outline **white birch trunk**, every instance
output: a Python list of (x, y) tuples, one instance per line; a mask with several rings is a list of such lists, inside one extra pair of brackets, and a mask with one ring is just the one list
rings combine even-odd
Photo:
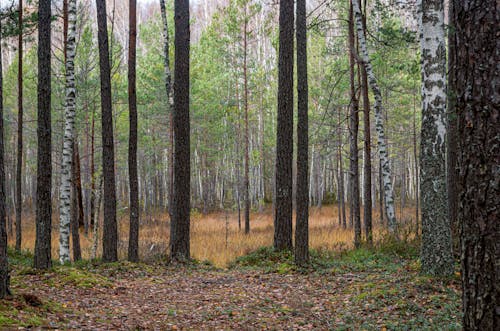
[(66, 47), (67, 56), (65, 65), (66, 71), (66, 88), (65, 111), (65, 126), (63, 142), (63, 149), (61, 167), (60, 204), (60, 226), (59, 257), (60, 263), (65, 263), (70, 261), (70, 248), (69, 243), (71, 214), (70, 210), (71, 202), (71, 184), (72, 162), (74, 133), (75, 119), (75, 100), (76, 94), (74, 68), (74, 61), (76, 50), (76, 10), (77, 12), (76, 0), (68, 0), (68, 33)]
[(450, 225), (447, 215), (446, 163), (445, 152), (446, 116), (446, 54), (444, 16), (444, 7), (443, 0), (419, 0), (418, 5), (420, 30), (422, 85), (422, 119), (420, 169), (420, 183), (422, 219), (422, 249), (421, 253), (422, 271), (428, 274), (437, 275), (449, 275), (453, 273), (453, 265), (451, 231)]
[(373, 71), (368, 52), (365, 37), (363, 31), (362, 18), (360, 9), (359, 0), (352, 0), (356, 29), (361, 51), (361, 56), (368, 78), (369, 84), (373, 92), (375, 99), (374, 109), (375, 111), (375, 126), (377, 134), (377, 140), (379, 156), (381, 161), (385, 208), (388, 221), (388, 227), (390, 232), (395, 233), (397, 225), (394, 204), (394, 196), (391, 175), (391, 168), (387, 150), (384, 128), (382, 109), (382, 96), (375, 76)]

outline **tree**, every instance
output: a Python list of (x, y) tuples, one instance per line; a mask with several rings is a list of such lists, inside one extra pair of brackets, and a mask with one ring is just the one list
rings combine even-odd
[[(71, 181), (74, 164), (73, 165), (74, 133), (75, 129), (76, 97), (74, 61), (76, 50), (76, 11), (77, 9), (76, 0), (67, 0), (68, 16), (67, 14), (68, 30), (67, 39), (65, 42), (65, 47), (66, 89), (65, 112), (65, 128), (64, 132), (61, 168), (60, 201), (60, 221), (59, 230), (60, 234), (59, 247), (59, 259), (62, 264), (70, 261), (70, 247), (69, 242), (71, 219), (71, 187), (72, 181)], [(72, 192), (75, 196), (77, 192)]]
[(361, 229), (360, 206), (358, 152), (358, 140), (359, 118), (359, 103), (355, 83), (355, 47), (354, 23), (352, 3), (351, 1), (349, 12), (349, 28), (348, 37), (349, 49), (350, 83), (350, 124), (349, 128), (350, 148), (350, 167), (349, 171), (350, 177), (349, 183), (351, 187), (350, 194), (351, 222), (354, 226), (354, 244), (357, 249), (361, 244)]
[(297, 148), (296, 213), (295, 250), (295, 262), (299, 265), (305, 265), (309, 260), (309, 227), (308, 222), (309, 214), (308, 149), (308, 87), (307, 64), (307, 35), (306, 12), (306, 0), (297, 0), (296, 13), (297, 70), (298, 119), (297, 130)]
[(368, 82), (372, 90), (375, 97), (375, 104), (374, 108), (375, 112), (378, 150), (381, 164), (381, 171), (383, 182), (384, 199), (389, 231), (396, 235), (396, 228), (397, 224), (394, 206), (394, 196), (391, 177), (392, 175), (391, 167), (388, 155), (384, 127), (382, 100), (382, 95), (372, 68), (363, 31), (362, 17), (359, 4), (359, 0), (352, 0), (354, 14), (358, 39), (361, 50), (361, 56), (368, 78)]
[(293, 38), (294, 30), (294, 0), (280, 0), (279, 27), (279, 48), (278, 81), (278, 104), (277, 127), (275, 185), (276, 185), (275, 200), (274, 241), (274, 247), (278, 250), (291, 250), (293, 246), (292, 243), (292, 173), (293, 151), (293, 52), (294, 42)]
[(4, 123), (3, 118), (4, 114), (3, 105), (3, 79), (2, 56), (2, 31), (1, 18), (0, 21), (0, 299), (3, 299), (9, 292), (9, 270), (7, 249), (6, 212), (6, 179), (4, 159)]
[(18, 27), (19, 31), (18, 32), (18, 116), (17, 139), (17, 153), (16, 176), (16, 198), (15, 202), (16, 216), (16, 250), (21, 251), (22, 233), (22, 180), (23, 146), (23, 70), (23, 0), (19, 0)]
[(116, 195), (114, 153), (113, 116), (112, 107), (111, 80), (110, 75), (111, 73), (108, 40), (107, 23), (106, 4), (106, 0), (96, 0), (98, 32), (99, 54), (101, 93), (102, 127), (102, 141), (104, 189), (104, 194), (103, 198), (104, 202), (103, 247), (103, 260), (107, 262), (117, 261), (117, 238), (116, 203)]
[(247, 4), (245, 1), (244, 8), (244, 17), (243, 40), (243, 67), (244, 89), (244, 133), (244, 140), (245, 138), (244, 147), (245, 160), (244, 167), (244, 198), (245, 208), (244, 212), (245, 222), (245, 234), (250, 233), (250, 207), (249, 184), (249, 125), (248, 121), (249, 109), (248, 72), (248, 21), (249, 19), (247, 15)]
[(38, 140), (37, 163), (36, 219), (36, 234), (34, 264), (35, 268), (40, 269), (47, 269), (51, 267), (51, 219), (52, 215), (51, 200), (52, 175), (51, 144), (51, 0), (39, 0), (39, 9), (38, 14), (39, 18), (38, 31), (38, 119), (37, 136)]
[(458, 118), (458, 127), (459, 205), (458, 218), (461, 225), (461, 250), (463, 314), (463, 330), (499, 330), (500, 320), (498, 310), (500, 306), (499, 272), (500, 250), (500, 229), (498, 201), (500, 201), (499, 178), (499, 148), (500, 144), (499, 101), (498, 87), (500, 83), (500, 74), (498, 64), (500, 60), (498, 40), (494, 41), (491, 37), (497, 34), (499, 25), (498, 2), (493, 0), (475, 0), (465, 1), (453, 0), (454, 11), (451, 23), (455, 33), (456, 42), (455, 65), (453, 71), (455, 79), (455, 107)]
[(420, 18), (420, 30), (422, 74), (422, 119), (420, 165), (420, 183), (422, 219), (422, 246), (421, 253), (422, 271), (427, 274), (438, 275), (449, 275), (453, 273), (453, 264), (450, 225), (447, 215), (446, 192), (445, 138), (446, 128), (446, 80), (446, 57), (443, 0), (423, 0), (419, 3)]
[(128, 259), (135, 262), (139, 259), (138, 253), (139, 229), (139, 205), (138, 182), (137, 159), (137, 107), (136, 84), (136, 46), (137, 24), (136, 14), (137, 10), (137, 4), (136, 0), (129, 0), (129, 42), (128, 65), (128, 87), (129, 109), (129, 119), (130, 123), (129, 136), (129, 153), (128, 157), (129, 169), (130, 201), (130, 225), (129, 236)]
[(173, 118), (175, 143), (174, 154), (174, 173), (173, 208), (170, 232), (170, 249), (171, 259), (175, 261), (184, 261), (190, 259), (190, 144), (189, 99), (189, 61), (190, 47), (189, 4), (189, 0), (175, 0), (174, 6), (175, 16), (175, 48), (174, 93), (174, 111)]

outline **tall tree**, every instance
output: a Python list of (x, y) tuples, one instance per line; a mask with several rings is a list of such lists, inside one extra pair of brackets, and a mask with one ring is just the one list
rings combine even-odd
[(351, 1), (349, 12), (349, 27), (348, 31), (350, 78), (350, 120), (349, 133), (350, 145), (350, 167), (349, 171), (350, 177), (349, 183), (351, 187), (350, 192), (351, 222), (354, 226), (354, 244), (357, 249), (361, 244), (361, 227), (359, 181), (358, 133), (359, 125), (359, 103), (355, 81), (355, 68), (356, 64), (355, 60), (356, 46), (354, 30), (354, 22), (352, 2)]
[(6, 179), (4, 159), (4, 132), (3, 109), (3, 79), (2, 56), (2, 31), (1, 18), (0, 21), (0, 299), (3, 299), (9, 292), (9, 270), (7, 249), (6, 212)]
[(292, 173), (293, 151), (293, 82), (294, 18), (294, 0), (280, 0), (279, 27), (278, 99), (276, 154), (275, 186), (276, 184), (275, 201), (274, 238), (274, 247), (278, 250), (290, 250), (293, 248), (292, 241)]
[(117, 238), (116, 203), (116, 196), (114, 152), (113, 118), (112, 105), (111, 84), (110, 73), (111, 75), (107, 25), (106, 0), (96, 0), (99, 52), (100, 75), (101, 95), (102, 125), (102, 142), (104, 189), (104, 194), (103, 198), (104, 202), (103, 247), (103, 260), (107, 262), (117, 261)]
[(309, 185), (308, 178), (309, 174), (308, 169), (308, 81), (307, 68), (307, 37), (306, 0), (297, 0), (296, 9), (296, 32), (297, 54), (297, 93), (298, 99), (297, 150), (296, 211), (295, 252), (295, 262), (299, 265), (305, 265), (309, 260)]
[(434, 275), (449, 275), (453, 273), (453, 263), (450, 224), (447, 216), (446, 189), (445, 141), (446, 125), (446, 56), (443, 0), (420, 0), (419, 5), (419, 10), (422, 74), (422, 119), (420, 165), (420, 183), (422, 219), (422, 240), (421, 259), (423, 272)]
[(245, 3), (244, 14), (243, 44), (243, 67), (244, 89), (244, 119), (245, 127), (244, 140), (245, 138), (244, 147), (245, 158), (244, 171), (244, 198), (245, 208), (244, 212), (245, 222), (245, 234), (250, 233), (250, 207), (249, 184), (249, 122), (248, 115), (249, 109), (248, 72), (248, 66), (247, 62), (248, 56), (248, 21), (249, 19), (247, 15), (247, 3)]
[[(366, 70), (364, 66), (360, 64), (361, 81), (363, 104), (364, 156), (363, 194), (364, 206), (364, 223), (366, 240), (370, 245), (373, 241), (372, 228), (372, 174), (371, 151), (371, 139), (370, 116), (370, 111), (369, 88)], [(366, 8), (367, 0), (363, 2), (364, 9), (363, 10), (363, 33), (366, 37), (366, 20), (367, 12)]]
[(52, 210), (51, 206), (52, 170), (51, 147), (51, 0), (39, 0), (38, 22), (38, 121), (37, 136), (38, 140), (37, 163), (36, 219), (36, 234), (34, 264), (35, 268), (40, 269), (46, 269), (51, 267), (51, 226)]
[(455, 91), (455, 107), (458, 118), (459, 211), (458, 216), (461, 227), (461, 253), (463, 301), (463, 330), (498, 330), (500, 326), (500, 269), (500, 229), (498, 201), (500, 201), (499, 174), (500, 155), (499, 151), (500, 141), (500, 97), (498, 87), (500, 83), (500, 72), (498, 63), (500, 63), (499, 40), (491, 38), (498, 34), (500, 23), (498, 12), (498, 0), (453, 0), (454, 11), (451, 23), (455, 33), (456, 43), (455, 63), (453, 74), (456, 80)]
[(160, 0), (160, 7), (163, 31), (163, 46), (164, 60), (165, 82), (165, 87), (167, 99), (167, 110), (169, 117), (169, 143), (170, 151), (168, 157), (168, 174), (169, 178), (168, 199), (168, 210), (171, 216), (172, 211), (173, 191), (173, 166), (174, 144), (173, 115), (173, 105), (172, 90), (171, 77), (169, 45), (170, 42), (166, 9), (165, 0)]
[(23, 153), (23, 74), (22, 76), (23, 68), (23, 0), (19, 0), (18, 27), (19, 31), (18, 32), (18, 116), (17, 139), (17, 153), (16, 176), (16, 198), (15, 202), (16, 216), (16, 250), (21, 251), (22, 235), (22, 175)]
[(137, 158), (137, 107), (136, 84), (136, 57), (137, 13), (137, 0), (129, 0), (129, 41), (128, 64), (128, 88), (129, 110), (129, 120), (130, 124), (129, 133), (129, 150), (128, 161), (129, 165), (130, 205), (130, 225), (129, 236), (128, 259), (135, 262), (139, 259), (138, 249), (139, 233), (139, 204), (138, 181)]
[(172, 260), (183, 261), (190, 259), (190, 144), (189, 98), (189, 88), (190, 80), (189, 76), (190, 44), (189, 0), (175, 0), (174, 4), (175, 18), (175, 48), (174, 93), (174, 111), (173, 118), (175, 143), (174, 154), (174, 184), (172, 216), (170, 234), (170, 252)]
[(361, 56), (367, 75), (369, 84), (375, 97), (375, 105), (374, 105), (376, 124), (378, 150), (381, 164), (381, 171), (383, 182), (383, 191), (388, 228), (392, 233), (397, 235), (396, 230), (397, 225), (394, 204), (394, 195), (392, 185), (392, 174), (390, 162), (388, 154), (384, 128), (382, 97), (375, 75), (373, 71), (363, 31), (362, 17), (359, 4), (359, 0), (352, 0), (354, 15), (359, 43), (361, 50)]
[[(65, 13), (65, 20), (67, 20), (68, 31), (65, 45), (66, 92), (65, 107), (65, 126), (63, 142), (63, 147), (61, 167), (60, 202), (59, 233), (60, 237), (59, 244), (59, 259), (62, 264), (70, 261), (70, 247), (69, 242), (71, 219), (71, 182), (73, 167), (73, 155), (74, 139), (76, 104), (76, 95), (75, 80), (74, 61), (76, 50), (76, 0), (67, 0), (67, 18)], [(76, 191), (72, 193), (76, 196)]]

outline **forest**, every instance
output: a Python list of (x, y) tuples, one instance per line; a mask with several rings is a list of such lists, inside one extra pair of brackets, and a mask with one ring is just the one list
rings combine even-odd
[(498, 215), (500, 176), (499, 5), (492, 0), (133, 0), (0, 0), (0, 329), (163, 330), (492, 330), (500, 330), (500, 221)]

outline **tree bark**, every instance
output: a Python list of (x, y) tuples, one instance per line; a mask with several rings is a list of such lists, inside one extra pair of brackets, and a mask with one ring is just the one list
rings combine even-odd
[(394, 196), (391, 177), (392, 173), (387, 148), (384, 129), (383, 117), (382, 96), (377, 81), (372, 68), (363, 31), (362, 18), (359, 5), (359, 0), (352, 0), (358, 38), (360, 45), (363, 64), (367, 73), (369, 85), (370, 85), (375, 97), (375, 114), (378, 145), (378, 150), (381, 162), (381, 166), (383, 181), (384, 198), (385, 204), (386, 214), (388, 221), (388, 227), (390, 232), (397, 235), (396, 231), (397, 225), (394, 204)]
[(129, 150), (128, 158), (130, 194), (130, 224), (129, 235), (128, 258), (130, 261), (135, 262), (139, 260), (139, 205), (138, 182), (137, 157), (137, 129), (138, 125), (137, 120), (137, 107), (136, 84), (136, 46), (137, 24), (137, 0), (129, 0), (129, 36), (128, 71), (128, 90), (129, 112), (129, 120), (130, 124), (129, 133)]
[(421, 255), (422, 271), (427, 274), (436, 275), (451, 275), (453, 271), (452, 249), (450, 224), (447, 216), (446, 191), (445, 138), (446, 130), (446, 54), (444, 28), (444, 11), (443, 0), (420, 0), (419, 9), (422, 73), (422, 119), (420, 165), (420, 189), (422, 200), (422, 244)]
[(19, 0), (19, 11), (18, 26), (19, 30), (18, 41), (18, 116), (17, 139), (17, 153), (16, 176), (16, 197), (15, 201), (16, 205), (15, 207), (16, 211), (16, 251), (20, 251), (22, 243), (22, 175), (23, 153), (23, 74), (22, 76), (23, 70), (23, 0)]
[(170, 235), (170, 249), (171, 259), (175, 261), (185, 261), (190, 259), (190, 141), (189, 90), (190, 78), (189, 74), (190, 62), (190, 13), (188, 0), (175, 0), (174, 4), (175, 18), (175, 54), (174, 87), (174, 114), (173, 116), (175, 144), (174, 153), (174, 181), (173, 208)]
[(51, 0), (39, 0), (38, 49), (38, 119), (37, 136), (38, 140), (37, 163), (36, 219), (36, 233), (34, 263), (34, 267), (38, 269), (47, 269), (51, 267), (51, 231), (52, 215), (51, 198), (52, 176), (51, 143)]
[(104, 205), (103, 244), (103, 261), (108, 262), (112, 262), (117, 260), (117, 239), (116, 202), (116, 191), (114, 161), (113, 115), (112, 108), (111, 83), (110, 73), (111, 73), (108, 38), (106, 6), (106, 0), (96, 0), (98, 31), (101, 96), (102, 122), (102, 140), (104, 191)]
[(247, 9), (245, 4), (244, 30), (243, 43), (244, 52), (243, 56), (244, 58), (243, 62), (244, 84), (244, 110), (245, 132), (244, 136), (245, 142), (245, 148), (244, 183), (244, 198), (245, 208), (244, 212), (245, 222), (245, 234), (248, 234), (250, 231), (250, 207), (249, 184), (249, 137), (248, 108), (248, 78), (247, 61), (248, 49), (247, 44), (248, 24)]
[(4, 122), (3, 118), (4, 114), (3, 105), (3, 78), (2, 55), (2, 46), (1, 19), (0, 21), (0, 299), (2, 299), (10, 293), (9, 286), (9, 270), (7, 248), (8, 244), (7, 239), (6, 221), (7, 215), (6, 206), (7, 202), (6, 197), (6, 181), (4, 151)]
[[(64, 25), (68, 27), (68, 34), (64, 33), (65, 57), (66, 96), (65, 97), (65, 127), (64, 131), (61, 167), (60, 201), (59, 234), (59, 260), (61, 264), (70, 262), (70, 246), (69, 242), (71, 218), (72, 217), (71, 208), (72, 201), (71, 196), (72, 174), (74, 166), (74, 155), (73, 151), (74, 147), (74, 139), (76, 107), (76, 93), (75, 84), (74, 61), (76, 50), (76, 0), (64, 0)], [(73, 194), (76, 195), (75, 189)]]
[(500, 60), (498, 38), (491, 38), (498, 35), (499, 28), (498, 1), (492, 0), (453, 0), (454, 14), (450, 21), (455, 32), (456, 44), (455, 66), (453, 74), (456, 80), (455, 91), (455, 108), (458, 115), (458, 127), (459, 205), (458, 218), (461, 225), (461, 254), (463, 301), (463, 330), (500, 330), (500, 268), (500, 227), (498, 202), (500, 201), (499, 177), (500, 152), (500, 125), (499, 121), (500, 97), (498, 87), (500, 83), (500, 72), (498, 64)]
[(308, 86), (307, 63), (307, 39), (306, 0), (297, 0), (296, 11), (296, 32), (297, 54), (297, 89), (298, 101), (297, 105), (298, 113), (297, 136), (297, 147), (296, 214), (295, 251), (295, 262), (299, 265), (304, 265), (308, 263), (309, 259), (309, 194), (308, 171)]
[(356, 94), (355, 77), (355, 46), (354, 25), (353, 10), (352, 3), (351, 1), (349, 13), (349, 27), (348, 31), (350, 78), (350, 96), (351, 100), (350, 105), (350, 125), (349, 129), (350, 147), (350, 168), (349, 174), (350, 178), (349, 183), (351, 187), (350, 193), (350, 206), (351, 222), (354, 226), (354, 244), (356, 248), (359, 248), (361, 244), (361, 230), (359, 180), (358, 149), (359, 110), (359, 102)]
[(278, 103), (277, 137), (276, 144), (276, 195), (274, 229), (274, 248), (278, 250), (290, 250), (293, 248), (292, 241), (292, 173), (293, 151), (293, 81), (294, 13), (294, 0), (280, 0), (279, 27)]

